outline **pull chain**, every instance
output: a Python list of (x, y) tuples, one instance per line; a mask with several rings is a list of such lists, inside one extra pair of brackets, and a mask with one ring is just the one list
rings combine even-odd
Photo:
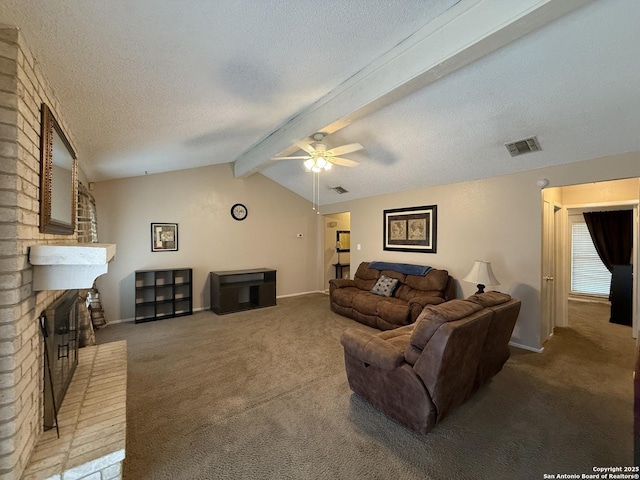
[(319, 195), (319, 172), (313, 172), (312, 183), (312, 207), (315, 212), (319, 215), (319, 204), (320, 200)]
[(317, 181), (316, 188), (316, 212), (319, 216), (319, 208), (320, 196), (319, 192), (320, 188), (319, 183), (320, 174), (318, 173), (316, 173), (316, 183)]

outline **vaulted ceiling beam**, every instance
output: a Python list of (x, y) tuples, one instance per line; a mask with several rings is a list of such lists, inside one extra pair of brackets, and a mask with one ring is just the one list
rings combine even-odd
[(357, 73), (308, 108), (289, 120), (236, 159), (233, 166), (235, 177), (245, 177), (257, 172), (269, 164), (270, 158), (276, 155), (288, 155), (298, 150), (292, 143), (306, 138), (318, 131), (333, 133), (360, 118), (432, 83), (450, 73), (487, 55), (587, 3), (585, 0), (463, 0)]

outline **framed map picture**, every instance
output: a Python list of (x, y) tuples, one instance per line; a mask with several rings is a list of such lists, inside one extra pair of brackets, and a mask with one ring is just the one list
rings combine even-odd
[(151, 248), (152, 252), (169, 251), (178, 251), (178, 223), (151, 223)]
[(410, 207), (404, 208), (384, 210), (383, 215), (383, 250), (402, 251), (428, 253), (436, 253), (437, 211), (437, 205)]

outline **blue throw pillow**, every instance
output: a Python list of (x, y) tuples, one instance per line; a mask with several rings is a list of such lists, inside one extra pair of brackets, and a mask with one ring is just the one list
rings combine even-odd
[(382, 275), (371, 290), (371, 293), (382, 296), (391, 297), (398, 283), (398, 279), (393, 278)]

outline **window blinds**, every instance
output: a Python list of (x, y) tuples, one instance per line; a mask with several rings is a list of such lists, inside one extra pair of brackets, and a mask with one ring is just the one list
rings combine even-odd
[(586, 223), (577, 222), (572, 224), (571, 280), (571, 292), (574, 293), (609, 296), (611, 279), (611, 274), (604, 265), (600, 259), (591, 239)]

